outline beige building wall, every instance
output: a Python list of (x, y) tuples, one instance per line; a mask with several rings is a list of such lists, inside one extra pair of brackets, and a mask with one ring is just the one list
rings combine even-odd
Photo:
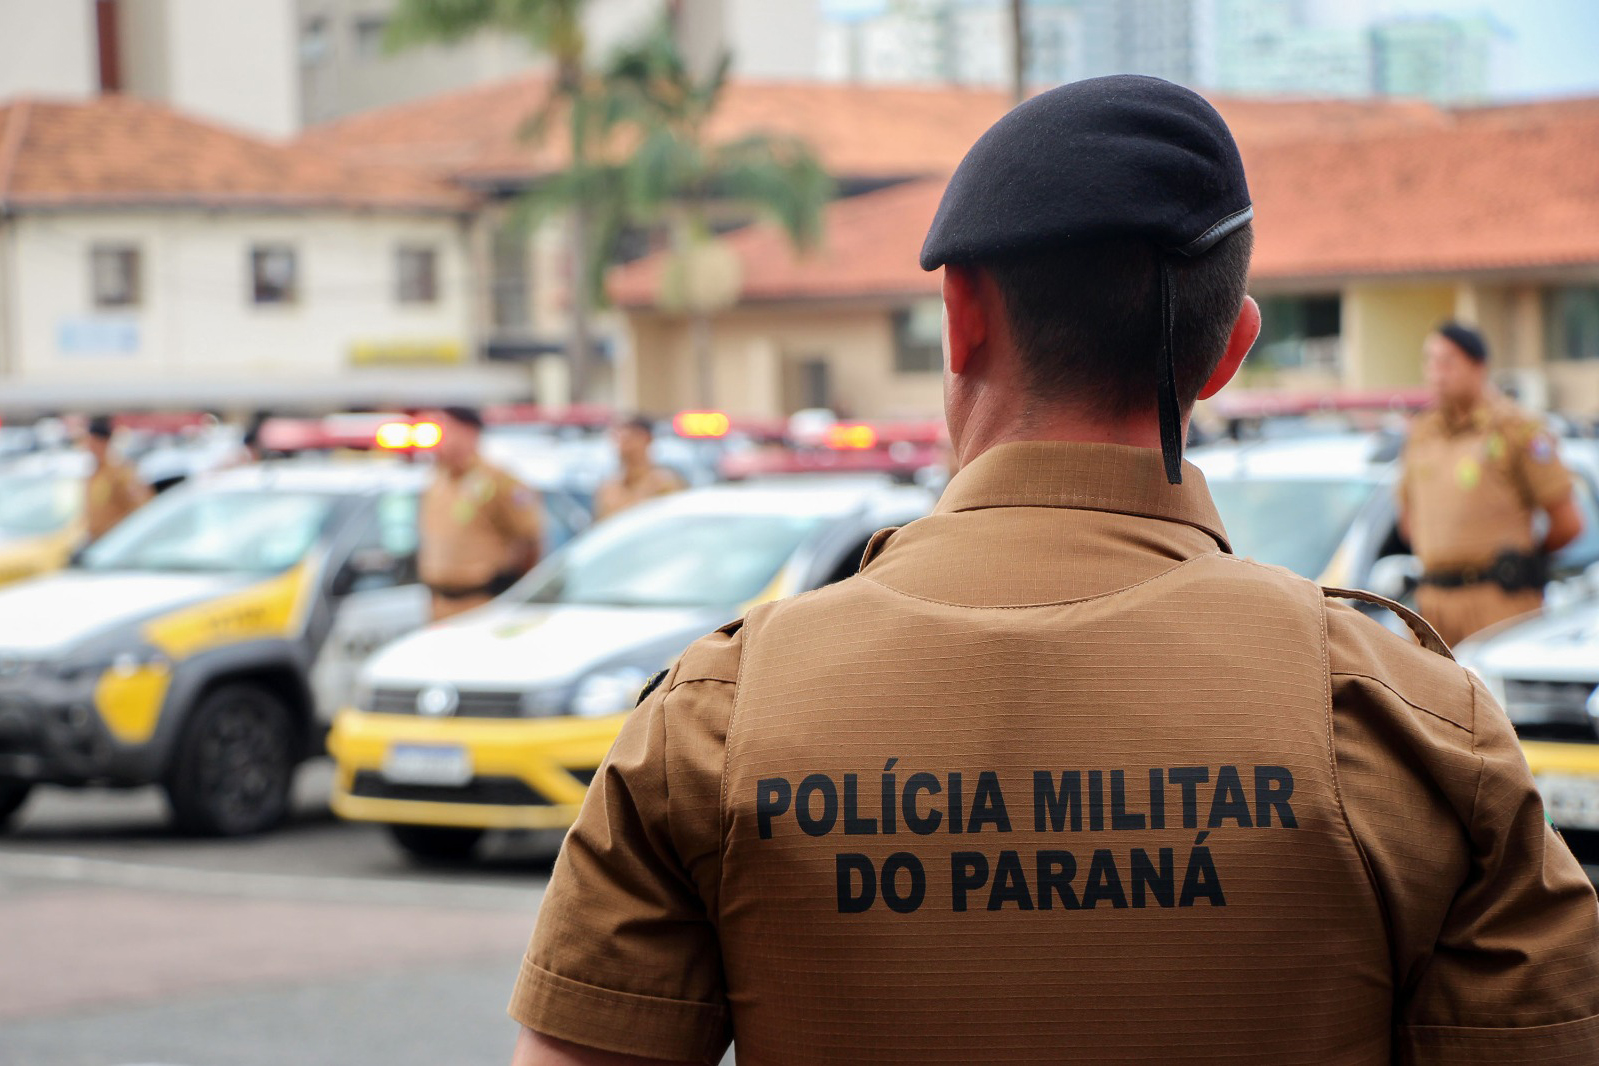
[(1428, 333), (1441, 321), (1456, 314), (1457, 286), (1447, 284), (1357, 283), (1343, 289), (1342, 332), (1345, 385), (1355, 388), (1410, 387), (1422, 383), (1421, 345)]
[(618, 395), (628, 406), (661, 413), (706, 406), (747, 417), (784, 418), (802, 405), (796, 379), (806, 361), (826, 363), (832, 402), (841, 413), (860, 418), (935, 417), (942, 409), (942, 378), (939, 372), (895, 372), (891, 311), (881, 306), (849, 309), (813, 307), (787, 309), (743, 308), (717, 316), (713, 323), (714, 393), (708, 405), (698, 394), (695, 358), (690, 330), (685, 319), (648, 312), (629, 314), (630, 357), (621, 369)]
[(99, 85), (97, 40), (92, 0), (0, 0), (0, 99), (18, 95), (81, 98), (97, 94)]

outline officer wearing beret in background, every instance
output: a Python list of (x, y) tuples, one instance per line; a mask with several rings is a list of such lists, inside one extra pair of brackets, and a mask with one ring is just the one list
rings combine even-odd
[(482, 605), (511, 586), (538, 561), (541, 528), (538, 496), (510, 475), (486, 462), (477, 450), (484, 422), (476, 409), (449, 406), (440, 411), (441, 439), (435, 450), (437, 469), (421, 500), (419, 563), (420, 580), (432, 591), (432, 615), (436, 621)]
[(635, 416), (616, 425), (612, 432), (619, 465), (618, 474), (600, 487), (595, 498), (595, 518), (603, 520), (649, 499), (679, 491), (685, 487), (682, 479), (672, 471), (654, 464), (650, 455), (650, 447), (653, 440), (653, 425), (647, 417)]
[(84, 513), (86, 539), (91, 542), (98, 539), (150, 499), (152, 491), (138, 477), (134, 469), (111, 454), (110, 445), (114, 430), (112, 419), (105, 416), (95, 416), (88, 421), (83, 438), (83, 446), (93, 457), (95, 466), (85, 486)]
[[(1418, 596), (1420, 610), (1450, 645), (1497, 623), (1542, 606), (1548, 555), (1574, 540), (1582, 530), (1582, 515), (1574, 499), (1572, 477), (1559, 460), (1554, 438), (1537, 420), (1494, 389), (1488, 381), (1488, 348), (1479, 332), (1452, 321), (1441, 325), (1424, 343), (1426, 378), (1435, 395), (1435, 406), (1415, 419), (1404, 451), (1399, 491), (1402, 526), (1425, 570)], [(1548, 515), (1548, 526), (1541, 538), (1535, 533), (1534, 516), (1540, 510)]]
[(856, 577), (752, 612), (695, 644), (646, 693), (599, 772), (557, 863), (512, 1000), (520, 1064), (714, 1061), (734, 1037), (739, 1063), (1588, 1063), (1599, 1061), (1599, 906), (1582, 870), (1549, 826), (1506, 716), (1415, 614), (1419, 647), (1295, 575), (1234, 557), (1200, 472), (1180, 459), (1191, 405), (1226, 385), (1259, 332), (1259, 310), (1245, 294), (1253, 217), (1241, 162), (1222, 118), (1198, 95), (1158, 79), (1121, 76), (1068, 84), (1023, 103), (979, 139), (951, 180), (921, 254), (925, 269), (945, 268), (946, 413), (958, 469), (932, 516), (875, 538)]

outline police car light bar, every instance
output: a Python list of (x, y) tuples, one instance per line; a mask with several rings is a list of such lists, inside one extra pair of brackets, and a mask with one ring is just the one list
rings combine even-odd
[(684, 411), (675, 416), (673, 420), (674, 431), (681, 437), (690, 438), (721, 438), (728, 434), (731, 424), (728, 416), (721, 412), (693, 411)]
[(830, 427), (827, 434), (827, 446), (835, 450), (869, 450), (876, 446), (878, 438), (877, 432), (872, 426), (861, 424), (841, 424)]
[(379, 447), (388, 450), (429, 449), (437, 446), (442, 439), (442, 427), (434, 422), (411, 423), (399, 422), (390, 422), (379, 426), (373, 439)]

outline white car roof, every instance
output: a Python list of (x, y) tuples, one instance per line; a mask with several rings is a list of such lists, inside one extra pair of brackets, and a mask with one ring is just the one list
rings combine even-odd
[(1391, 475), (1392, 461), (1375, 459), (1386, 440), (1379, 434), (1338, 434), (1332, 435), (1219, 443), (1192, 449), (1186, 455), (1209, 480), (1232, 480), (1255, 477), (1315, 480), (1334, 478), (1381, 480)]
[(360, 459), (305, 459), (301, 458), (251, 464), (223, 470), (207, 475), (196, 484), (209, 490), (228, 491), (257, 491), (280, 490), (358, 495), (400, 491), (418, 491), (425, 486), (431, 467), (380, 458)]

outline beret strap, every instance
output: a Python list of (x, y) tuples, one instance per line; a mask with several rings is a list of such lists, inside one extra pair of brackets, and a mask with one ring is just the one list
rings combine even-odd
[(1173, 342), (1175, 292), (1171, 276), (1169, 255), (1162, 253), (1160, 257), (1160, 283), (1162, 348), (1159, 367), (1158, 404), (1161, 442), (1166, 475), (1169, 483), (1175, 485), (1182, 483), (1182, 438), (1180, 406), (1176, 387)]

